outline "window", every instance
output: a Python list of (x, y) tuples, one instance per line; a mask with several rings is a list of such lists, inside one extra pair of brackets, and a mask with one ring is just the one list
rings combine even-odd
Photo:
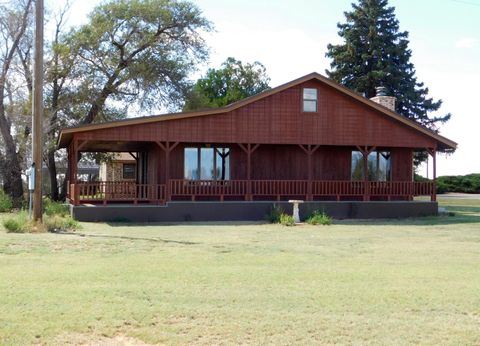
[(136, 164), (123, 164), (123, 168), (122, 173), (123, 179), (135, 179), (136, 177)]
[[(391, 180), (391, 158), (390, 152), (380, 151), (382, 152), (374, 151), (369, 154), (368, 159), (368, 181), (387, 181)], [(363, 156), (361, 152), (357, 151), (352, 151), (351, 170), (351, 180), (364, 180), (363, 174), (364, 172), (364, 165)]]
[(200, 179), (203, 180), (214, 180), (215, 171), (214, 158), (214, 149), (212, 148), (200, 148), (200, 161), (199, 165), (200, 169)]
[(363, 156), (361, 152), (357, 151), (352, 151), (351, 168), (351, 179), (354, 180), (363, 180)]
[(185, 179), (192, 180), (199, 180), (198, 161), (199, 161), (198, 156), (198, 148), (185, 148), (184, 153), (184, 175)]
[(200, 148), (185, 148), (184, 155), (184, 178), (190, 180), (229, 180), (230, 178), (229, 160), (230, 148), (212, 148), (202, 147)]
[(303, 111), (306, 112), (317, 112), (317, 89), (311, 88), (304, 88), (303, 91)]

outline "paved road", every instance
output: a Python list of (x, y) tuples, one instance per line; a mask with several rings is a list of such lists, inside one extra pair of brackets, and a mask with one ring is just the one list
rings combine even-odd
[(480, 199), (480, 194), (472, 194), (454, 193), (448, 193), (446, 194), (441, 194), (437, 195), (438, 198), (453, 199)]

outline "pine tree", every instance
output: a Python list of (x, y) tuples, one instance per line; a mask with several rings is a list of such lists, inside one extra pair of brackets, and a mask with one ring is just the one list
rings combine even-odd
[(408, 47), (408, 31), (399, 31), (399, 22), (395, 16), (395, 8), (388, 5), (388, 0), (359, 0), (357, 4), (352, 4), (353, 10), (345, 13), (346, 23), (337, 25), (339, 29), (339, 35), (345, 42), (338, 45), (329, 44), (326, 56), (332, 59), (331, 70), (326, 71), (328, 77), (368, 98), (375, 96), (375, 87), (382, 86), (387, 88), (389, 94), (397, 98), (397, 112), (433, 130), (438, 132), (438, 125), (450, 120), (451, 114), (437, 117), (430, 117), (428, 113), (438, 111), (443, 101), (439, 100), (435, 101), (427, 96), (429, 91), (422, 83), (417, 81), (415, 67), (410, 60), (412, 52)]

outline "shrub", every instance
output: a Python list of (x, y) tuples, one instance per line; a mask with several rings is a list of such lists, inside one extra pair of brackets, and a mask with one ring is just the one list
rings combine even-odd
[(437, 182), (437, 193), (453, 192), (466, 193), (480, 193), (480, 174), (470, 174), (463, 176), (444, 176), (438, 177)]
[(0, 212), (7, 212), (11, 210), (13, 206), (12, 199), (2, 190), (0, 190)]
[(48, 232), (57, 231), (73, 231), (81, 228), (80, 224), (70, 216), (63, 216), (56, 214), (51, 215), (43, 214), (43, 224), (36, 224), (29, 220), (28, 214), (25, 212), (21, 212), (13, 216), (4, 220), (3, 225), (8, 232), (13, 233), (22, 233), (37, 232), (50, 231)]
[(50, 232), (69, 231), (74, 231), (80, 228), (80, 224), (70, 216), (63, 216), (56, 214), (51, 215), (44, 215), (44, 223), (46, 230)]
[(48, 198), (44, 198), (43, 203), (44, 209), (44, 213), (49, 216), (53, 215), (68, 216), (70, 212), (69, 210), (69, 206), (66, 204), (59, 202), (53, 201)]
[(62, 230), (64, 223), (64, 218), (58, 215), (45, 215), (43, 221), (46, 228), (48, 232), (58, 231)]
[[(437, 193), (440, 194), (449, 192), (466, 193), (480, 193), (480, 174), (472, 174), (461, 176), (441, 176), (437, 178)], [(415, 181), (427, 181), (429, 180), (416, 174), (415, 175)]]
[(280, 223), (280, 218), (283, 213), (284, 215), (284, 211), (283, 208), (277, 205), (276, 204), (266, 216), (266, 220), (271, 223)]
[(285, 226), (293, 226), (295, 225), (295, 221), (293, 216), (288, 214), (282, 213), (280, 216), (280, 224), (284, 225)]
[(308, 224), (315, 225), (330, 225), (333, 219), (324, 212), (321, 212), (317, 210), (316, 210), (305, 220)]
[(15, 218), (9, 218), (3, 221), (3, 225), (7, 231), (7, 232), (12, 233), (24, 233), (22, 229), (22, 226), (20, 222)]
[(20, 212), (12, 217), (8, 218), (3, 221), (3, 225), (7, 231), (7, 232), (12, 233), (22, 233), (31, 232), (33, 227), (33, 225), (29, 220), (27, 214), (24, 212)]
[(81, 226), (79, 222), (71, 217), (72, 216), (69, 216), (65, 218), (65, 222), (64, 225), (67, 230), (77, 230), (81, 228)]

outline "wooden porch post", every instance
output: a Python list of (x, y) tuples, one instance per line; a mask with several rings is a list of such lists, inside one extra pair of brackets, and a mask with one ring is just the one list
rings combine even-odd
[(243, 151), (247, 154), (247, 195), (245, 196), (246, 200), (252, 200), (252, 195), (251, 174), (251, 157), (253, 152), (258, 148), (260, 144), (256, 144), (252, 147), (251, 143), (246, 144), (246, 146), (240, 143), (238, 143), (238, 144)]
[(75, 139), (72, 143), (72, 147), (71, 152), (72, 150), (71, 157), (72, 155), (71, 172), (71, 176), (70, 178), (73, 184), (76, 184), (77, 182), (77, 171), (78, 157), (78, 153), (76, 148), (77, 146), (77, 142)]
[(366, 146), (363, 148), (357, 145), (357, 149), (362, 153), (364, 166), (363, 169), (364, 181), (363, 179), (364, 185), (364, 191), (363, 200), (365, 201), (369, 201), (370, 199), (370, 184), (368, 178), (368, 157), (370, 153), (376, 149), (376, 147), (370, 147)]
[(311, 146), (313, 145), (307, 145), (306, 147), (303, 145), (299, 145), (302, 150), (307, 154), (307, 164), (308, 176), (307, 189), (307, 193), (306, 200), (310, 201), (313, 200), (312, 189), (313, 191), (313, 172), (312, 157), (314, 153), (320, 146), (321, 145), (317, 145), (313, 147)]
[(436, 148), (427, 148), (427, 152), (432, 156), (433, 162), (433, 190), (431, 196), (431, 201), (434, 202), (437, 200), (436, 195)]
[(67, 148), (67, 168), (65, 176), (67, 193), (66, 192), (66, 197), (69, 199), (71, 199), (70, 193), (71, 193), (70, 189), (70, 185), (72, 177), (71, 171), (72, 163), (72, 158), (71, 143)]
[(73, 161), (72, 163), (71, 178), (70, 178), (75, 187), (74, 188), (74, 204), (79, 206), (80, 202), (80, 190), (78, 186), (77, 176), (78, 174), (78, 163), (80, 159), (79, 153), (80, 154), (82, 148), (86, 145), (87, 141), (85, 140), (78, 140), (76, 139), (72, 141), (73, 148), (72, 149), (72, 157)]
[(364, 198), (363, 196), (364, 201), (369, 201), (370, 199), (370, 189), (368, 177), (368, 153), (363, 153), (364, 171), (363, 173), (364, 177)]
[(157, 141), (157, 145), (165, 152), (165, 191), (166, 195), (165, 197), (166, 201), (170, 201), (169, 171), (170, 173), (170, 152), (180, 143), (178, 142), (171, 142), (167, 141), (164, 143)]
[(71, 182), (73, 185), (73, 191), (71, 191), (72, 196), (73, 194), (73, 199), (74, 205), (79, 205), (79, 190), (77, 182), (77, 169), (78, 159), (77, 144), (77, 140), (73, 140), (71, 146), (72, 146), (71, 151), (71, 156), (72, 160), (71, 167), (71, 173), (70, 178)]
[(72, 143), (70, 143), (67, 148), (67, 168), (65, 176), (66, 184), (63, 185), (66, 185), (66, 196), (70, 203), (72, 202), (72, 193), (70, 184), (72, 183), (72, 164), (73, 160), (72, 153)]
[(437, 179), (436, 170), (436, 151), (434, 148), (433, 153), (433, 188), (432, 201), (436, 202), (436, 177)]
[(77, 181), (77, 169), (78, 161), (77, 140), (73, 140), (72, 143), (71, 154), (72, 158), (71, 169), (71, 174), (70, 178), (72, 183), (74, 187), (73, 191), (71, 192), (73, 195), (74, 205), (79, 205), (79, 189)]

